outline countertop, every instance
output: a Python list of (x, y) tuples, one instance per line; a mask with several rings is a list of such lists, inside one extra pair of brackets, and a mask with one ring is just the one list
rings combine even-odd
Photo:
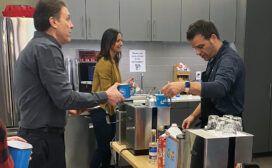
[(130, 151), (122, 149), (126, 149), (126, 145), (121, 145), (116, 142), (112, 142), (111, 146), (113, 149), (115, 151), (125, 159), (129, 164), (135, 168), (157, 168), (157, 164), (153, 164), (149, 163), (148, 159), (148, 155), (143, 155), (137, 156), (133, 155)]
[(176, 96), (171, 99), (172, 102), (189, 102), (200, 101), (201, 99), (201, 97), (200, 96), (188, 95), (181, 95), (177, 97), (178, 96)]

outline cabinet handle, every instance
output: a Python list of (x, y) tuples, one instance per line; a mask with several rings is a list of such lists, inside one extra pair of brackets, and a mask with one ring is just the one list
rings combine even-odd
[(152, 29), (153, 39), (156, 39), (156, 22), (157, 21), (153, 20), (153, 25)]
[(81, 26), (82, 28), (81, 35), (84, 39), (84, 24), (83, 20), (84, 22), (83, 17), (82, 15), (81, 20)]
[[(10, 89), (11, 85), (11, 84), (9, 80), (6, 80), (5, 83), (6, 88), (5, 86), (5, 93), (6, 91), (5, 95), (7, 96), (7, 101), (6, 99), (7, 105), (7, 109), (6, 109), (9, 114), (11, 114), (12, 110), (12, 102), (10, 98), (11, 96), (11, 87)], [(10, 74), (7, 74), (7, 78), (9, 79), (11, 78)], [(13, 120), (12, 123), (13, 125)]]
[(88, 20), (88, 28), (89, 32), (88, 30), (88, 36), (91, 37), (91, 19), (89, 15)]
[(147, 23), (147, 39), (150, 40), (150, 25), (151, 23), (150, 22), (152, 21), (148, 20)]

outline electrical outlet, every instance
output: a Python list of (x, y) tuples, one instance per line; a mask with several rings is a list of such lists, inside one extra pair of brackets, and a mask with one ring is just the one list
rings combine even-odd
[(201, 71), (196, 71), (196, 73), (195, 77), (196, 81), (201, 81)]

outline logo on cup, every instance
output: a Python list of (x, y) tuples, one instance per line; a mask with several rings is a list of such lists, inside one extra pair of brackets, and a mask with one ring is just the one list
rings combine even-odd
[(118, 87), (119, 92), (125, 97), (123, 98), (129, 98), (130, 96), (130, 85), (126, 83), (122, 84), (121, 83)]
[(166, 97), (162, 94), (155, 94), (156, 100), (156, 106), (159, 107), (169, 107), (170, 105), (170, 103), (168, 101), (167, 97)]

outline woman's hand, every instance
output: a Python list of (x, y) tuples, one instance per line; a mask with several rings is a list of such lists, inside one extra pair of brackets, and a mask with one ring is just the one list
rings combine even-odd
[(134, 78), (130, 78), (128, 79), (124, 82), (130, 84), (131, 87), (133, 87), (134, 82)]

